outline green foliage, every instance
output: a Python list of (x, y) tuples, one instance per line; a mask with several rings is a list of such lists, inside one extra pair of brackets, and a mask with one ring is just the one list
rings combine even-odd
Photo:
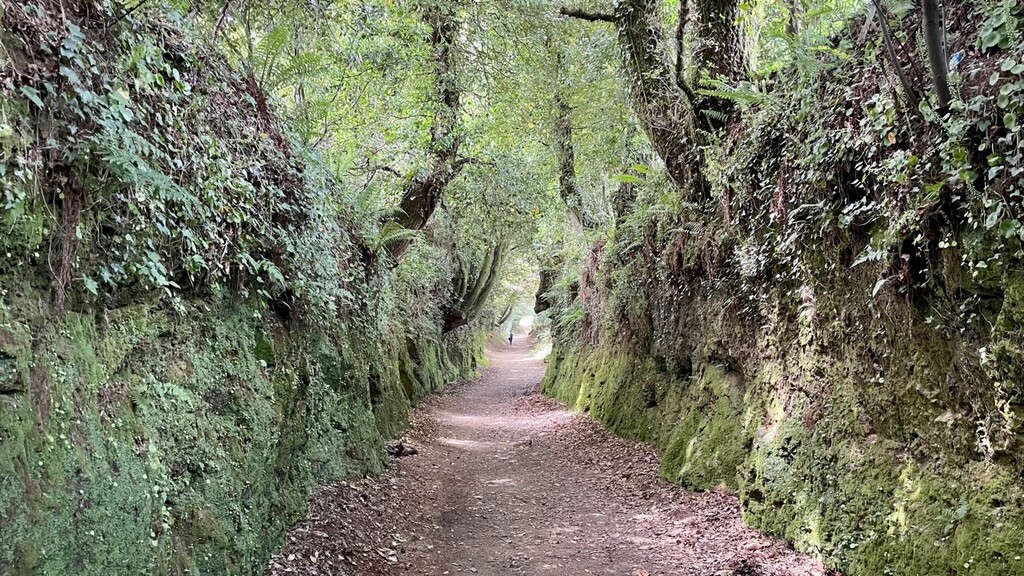
[(1021, 40), (1020, 20), (1021, 20), (1020, 6), (1015, 2), (1004, 0), (1002, 1), (989, 3), (989, 8), (979, 33), (979, 46), (984, 50), (997, 49), (1013, 49)]
[[(439, 308), (450, 287), (450, 253), (425, 240), (418, 247), (419, 269), (392, 274), (379, 247), (411, 232), (380, 225), (382, 188), (335, 169), (344, 154), (310, 152), (302, 123), (297, 137), (278, 121), (276, 100), (324, 70), (311, 58), (276, 56), (300, 28), (289, 22), (263, 40), (239, 73), (211, 48), (197, 51), (190, 42), (196, 31), (184, 30), (157, 6), (125, 13), (119, 4), (45, 3), (4, 7), (1, 43), (5, 74), (0, 86), (0, 308), (0, 460), (0, 572), (15, 574), (251, 574), (261, 572), (285, 529), (304, 511), (310, 490), (323, 483), (382, 469), (382, 439), (401, 432), (410, 402), (476, 370), (485, 331), (476, 325), (442, 339)], [(420, 383), (403, 390), (405, 378)]]
[[(7, 246), (6, 272), (25, 265), (72, 268), (84, 296), (108, 298), (122, 289), (162, 289), (168, 294), (224, 287), (272, 298), (289, 290), (312, 311), (309, 319), (324, 319), (355, 302), (344, 288), (351, 279), (350, 264), (355, 247), (338, 221), (345, 218), (340, 197), (327, 191), (331, 181), (315, 158), (297, 148), (271, 117), (261, 96), (230, 75), (214, 54), (175, 54), (176, 48), (156, 44), (158, 23), (128, 20), (109, 39), (100, 28), (87, 30), (57, 14), (29, 5), (20, 16), (38, 18), (56, 31), (44, 49), (52, 50), (56, 73), (22, 77), (18, 92), (26, 99), (17, 122), (26, 126), (46, 116), (48, 133), (14, 140), (6, 157), (4, 172), (19, 180), (6, 189), (5, 219), (25, 231), (42, 219), (42, 234), (74, 257), (54, 263), (40, 253), (37, 243), (15, 242)], [(50, 163), (19, 166), (43, 142), (62, 142), (62, 152)], [(11, 47), (27, 51), (33, 39), (23, 38)]]
[[(15, 398), (2, 435), (18, 441), (0, 453), (0, 511), (21, 500), (10, 531), (0, 531), (7, 561), (64, 572), (75, 562), (117, 572), (124, 557), (138, 573), (234, 573), (261, 569), (270, 546), (315, 483), (378, 465), (379, 435), (398, 432), (410, 402), (475, 369), (486, 329), (523, 311), (538, 276), (557, 279), (545, 288), (558, 352), (545, 388), (596, 414), (617, 431), (664, 447), (664, 475), (693, 487), (739, 486), (750, 521), (862, 573), (1016, 569), (994, 556), (1020, 543), (1019, 533), (992, 523), (1019, 520), (1018, 500), (996, 505), (988, 495), (1001, 488), (1017, 499), (1019, 473), (1020, 294), (1024, 49), (1018, 3), (992, 0), (950, 20), (950, 52), (967, 54), (951, 78), (956, 95), (949, 111), (906, 108), (859, 2), (746, 2), (741, 13), (755, 67), (749, 83), (706, 79), (693, 89), (701, 110), (700, 165), (711, 186), (702, 199), (673, 186), (631, 114), (616, 37), (606, 26), (569, 24), (547, 0), (492, 2), (346, 0), (334, 3), (199, 3), (169, 15), (165, 6), (38, 2), (4, 8), (0, 48), (5, 73), (0, 84), (0, 286), (18, 300), (0, 327), (0, 400)], [(608, 227), (580, 232), (566, 217), (554, 147), (558, 121), (571, 125), (575, 180), (583, 210)], [(415, 232), (394, 224), (397, 204), (410, 185), (458, 174), (437, 188), (431, 222)], [(917, 19), (911, 2), (887, 5), (913, 75)], [(69, 522), (98, 529), (98, 543), (79, 535), (54, 553), (35, 545)], [(427, 15), (440, 13), (461, 25), (441, 47)], [(972, 486), (981, 497), (953, 498), (943, 486)], [(42, 366), (55, 386), (39, 388), (33, 366)], [(937, 542), (951, 551), (916, 555), (908, 552)], [(396, 263), (386, 249), (399, 243), (412, 246)], [(449, 50), (450, 69), (438, 71), (438, 50)], [(450, 86), (458, 87), (458, 106), (443, 98)], [(46, 453), (35, 468), (22, 454)], [(459, 152), (439, 165), (439, 149)], [(124, 553), (138, 543), (153, 554)]]
[[(847, 30), (854, 14), (863, 10), (867, 3), (857, 0), (830, 0), (823, 2), (782, 2), (775, 0), (753, 0), (743, 2), (743, 21), (752, 45), (753, 69), (758, 76), (781, 72), (789, 76), (796, 70), (820, 64), (822, 54), (836, 54), (832, 40)], [(795, 19), (799, 29), (795, 35), (790, 32), (792, 6), (798, 9)]]
[[(556, 342), (544, 390), (596, 416), (617, 432), (661, 447), (663, 476), (702, 489), (722, 483), (739, 488), (747, 522), (819, 555), (848, 574), (1024, 573), (1015, 552), (1022, 543), (1021, 457), (1019, 309), (1022, 204), (1019, 162), (1020, 73), (1024, 70), (1016, 4), (993, 2), (961, 11), (947, 29), (951, 54), (964, 53), (952, 76), (954, 103), (942, 115), (926, 103), (909, 111), (883, 56), (881, 43), (858, 17), (856, 26), (830, 25), (828, 43), (789, 40), (771, 65), (782, 72), (746, 85), (705, 84), (703, 95), (731, 103), (727, 133), (711, 135), (704, 157), (713, 192), (705, 203), (686, 203), (687, 193), (669, 186), (657, 161), (647, 173), (625, 179), (633, 195), (613, 234), (569, 256), (551, 315), (571, 329), (554, 331)], [(914, 35), (921, 20), (911, 3), (893, 8), (895, 34), (921, 54)], [(997, 28), (1003, 45), (984, 38)]]

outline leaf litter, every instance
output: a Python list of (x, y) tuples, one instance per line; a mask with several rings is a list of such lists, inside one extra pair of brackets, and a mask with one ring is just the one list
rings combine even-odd
[(477, 379), (429, 399), (411, 413), (409, 434), (390, 446), (403, 446), (384, 475), (324, 487), (311, 498), (308, 513), (289, 533), (282, 551), (270, 560), (266, 575), (354, 576), (479, 574), (483, 575), (588, 574), (628, 576), (835, 576), (818, 561), (795, 551), (784, 542), (760, 534), (743, 524), (737, 495), (725, 489), (691, 493), (658, 477), (659, 454), (649, 446), (615, 437), (586, 415), (572, 413), (563, 405), (538, 393), (544, 365), (531, 356), (531, 342), (491, 350), (491, 366)]

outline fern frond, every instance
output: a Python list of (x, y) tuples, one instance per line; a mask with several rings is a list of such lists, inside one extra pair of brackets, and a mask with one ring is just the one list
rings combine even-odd
[(267, 88), (276, 90), (286, 86), (293, 86), (315, 77), (329, 69), (319, 53), (301, 53), (291, 57), (284, 61), (273, 70), (273, 74), (267, 78)]
[(256, 44), (250, 57), (250, 67), (265, 89), (272, 85), (282, 64), (286, 59), (285, 55), (290, 43), (292, 31), (289, 25), (281, 24), (269, 30)]
[(376, 235), (372, 242), (375, 251), (396, 242), (414, 240), (422, 235), (421, 231), (417, 230), (412, 230), (405, 228), (396, 222), (391, 221), (386, 223)]
[(710, 119), (716, 122), (721, 123), (727, 123), (729, 119), (729, 115), (723, 112), (718, 110), (707, 109), (703, 109), (699, 111)]
[(738, 86), (734, 87), (727, 84), (719, 80), (708, 80), (701, 83), (710, 88), (698, 88), (695, 92), (705, 96), (732, 101), (747, 106), (765, 104), (768, 100), (768, 95), (756, 89), (754, 85), (750, 83), (742, 83)]

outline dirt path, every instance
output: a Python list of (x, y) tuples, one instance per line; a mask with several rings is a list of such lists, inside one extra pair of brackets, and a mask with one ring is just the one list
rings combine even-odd
[(410, 439), (420, 453), (397, 460), (385, 477), (338, 485), (322, 490), (312, 498), (308, 517), (290, 532), (284, 551), (272, 560), (267, 574), (356, 575), (408, 574), (438, 576), (461, 573), (491, 576), (545, 574), (643, 576), (665, 575), (750, 576), (826, 574), (821, 564), (743, 526), (736, 497), (726, 492), (690, 493), (657, 478), (658, 456), (648, 447), (612, 437), (586, 416), (576, 415), (536, 392), (544, 364), (531, 356), (529, 341), (522, 341), (490, 352), (491, 365), (478, 379), (446, 395), (435, 397), (414, 413)]

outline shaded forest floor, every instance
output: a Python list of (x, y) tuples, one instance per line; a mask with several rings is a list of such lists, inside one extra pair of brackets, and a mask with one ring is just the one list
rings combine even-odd
[(514, 345), (490, 351), (491, 366), (477, 379), (432, 398), (412, 414), (413, 426), (406, 441), (417, 448), (418, 454), (397, 459), (384, 476), (324, 488), (312, 497), (307, 518), (291, 529), (282, 552), (271, 559), (267, 575), (298, 574), (342, 576), (478, 574), (482, 575), (591, 574), (629, 576), (681, 575), (722, 576), (821, 576), (827, 573), (820, 562), (794, 552), (784, 544), (743, 526), (736, 496), (725, 491), (691, 493), (658, 478), (658, 455), (649, 447), (613, 437), (585, 415), (577, 415), (537, 392), (545, 365), (531, 355), (532, 342), (522, 339)]

